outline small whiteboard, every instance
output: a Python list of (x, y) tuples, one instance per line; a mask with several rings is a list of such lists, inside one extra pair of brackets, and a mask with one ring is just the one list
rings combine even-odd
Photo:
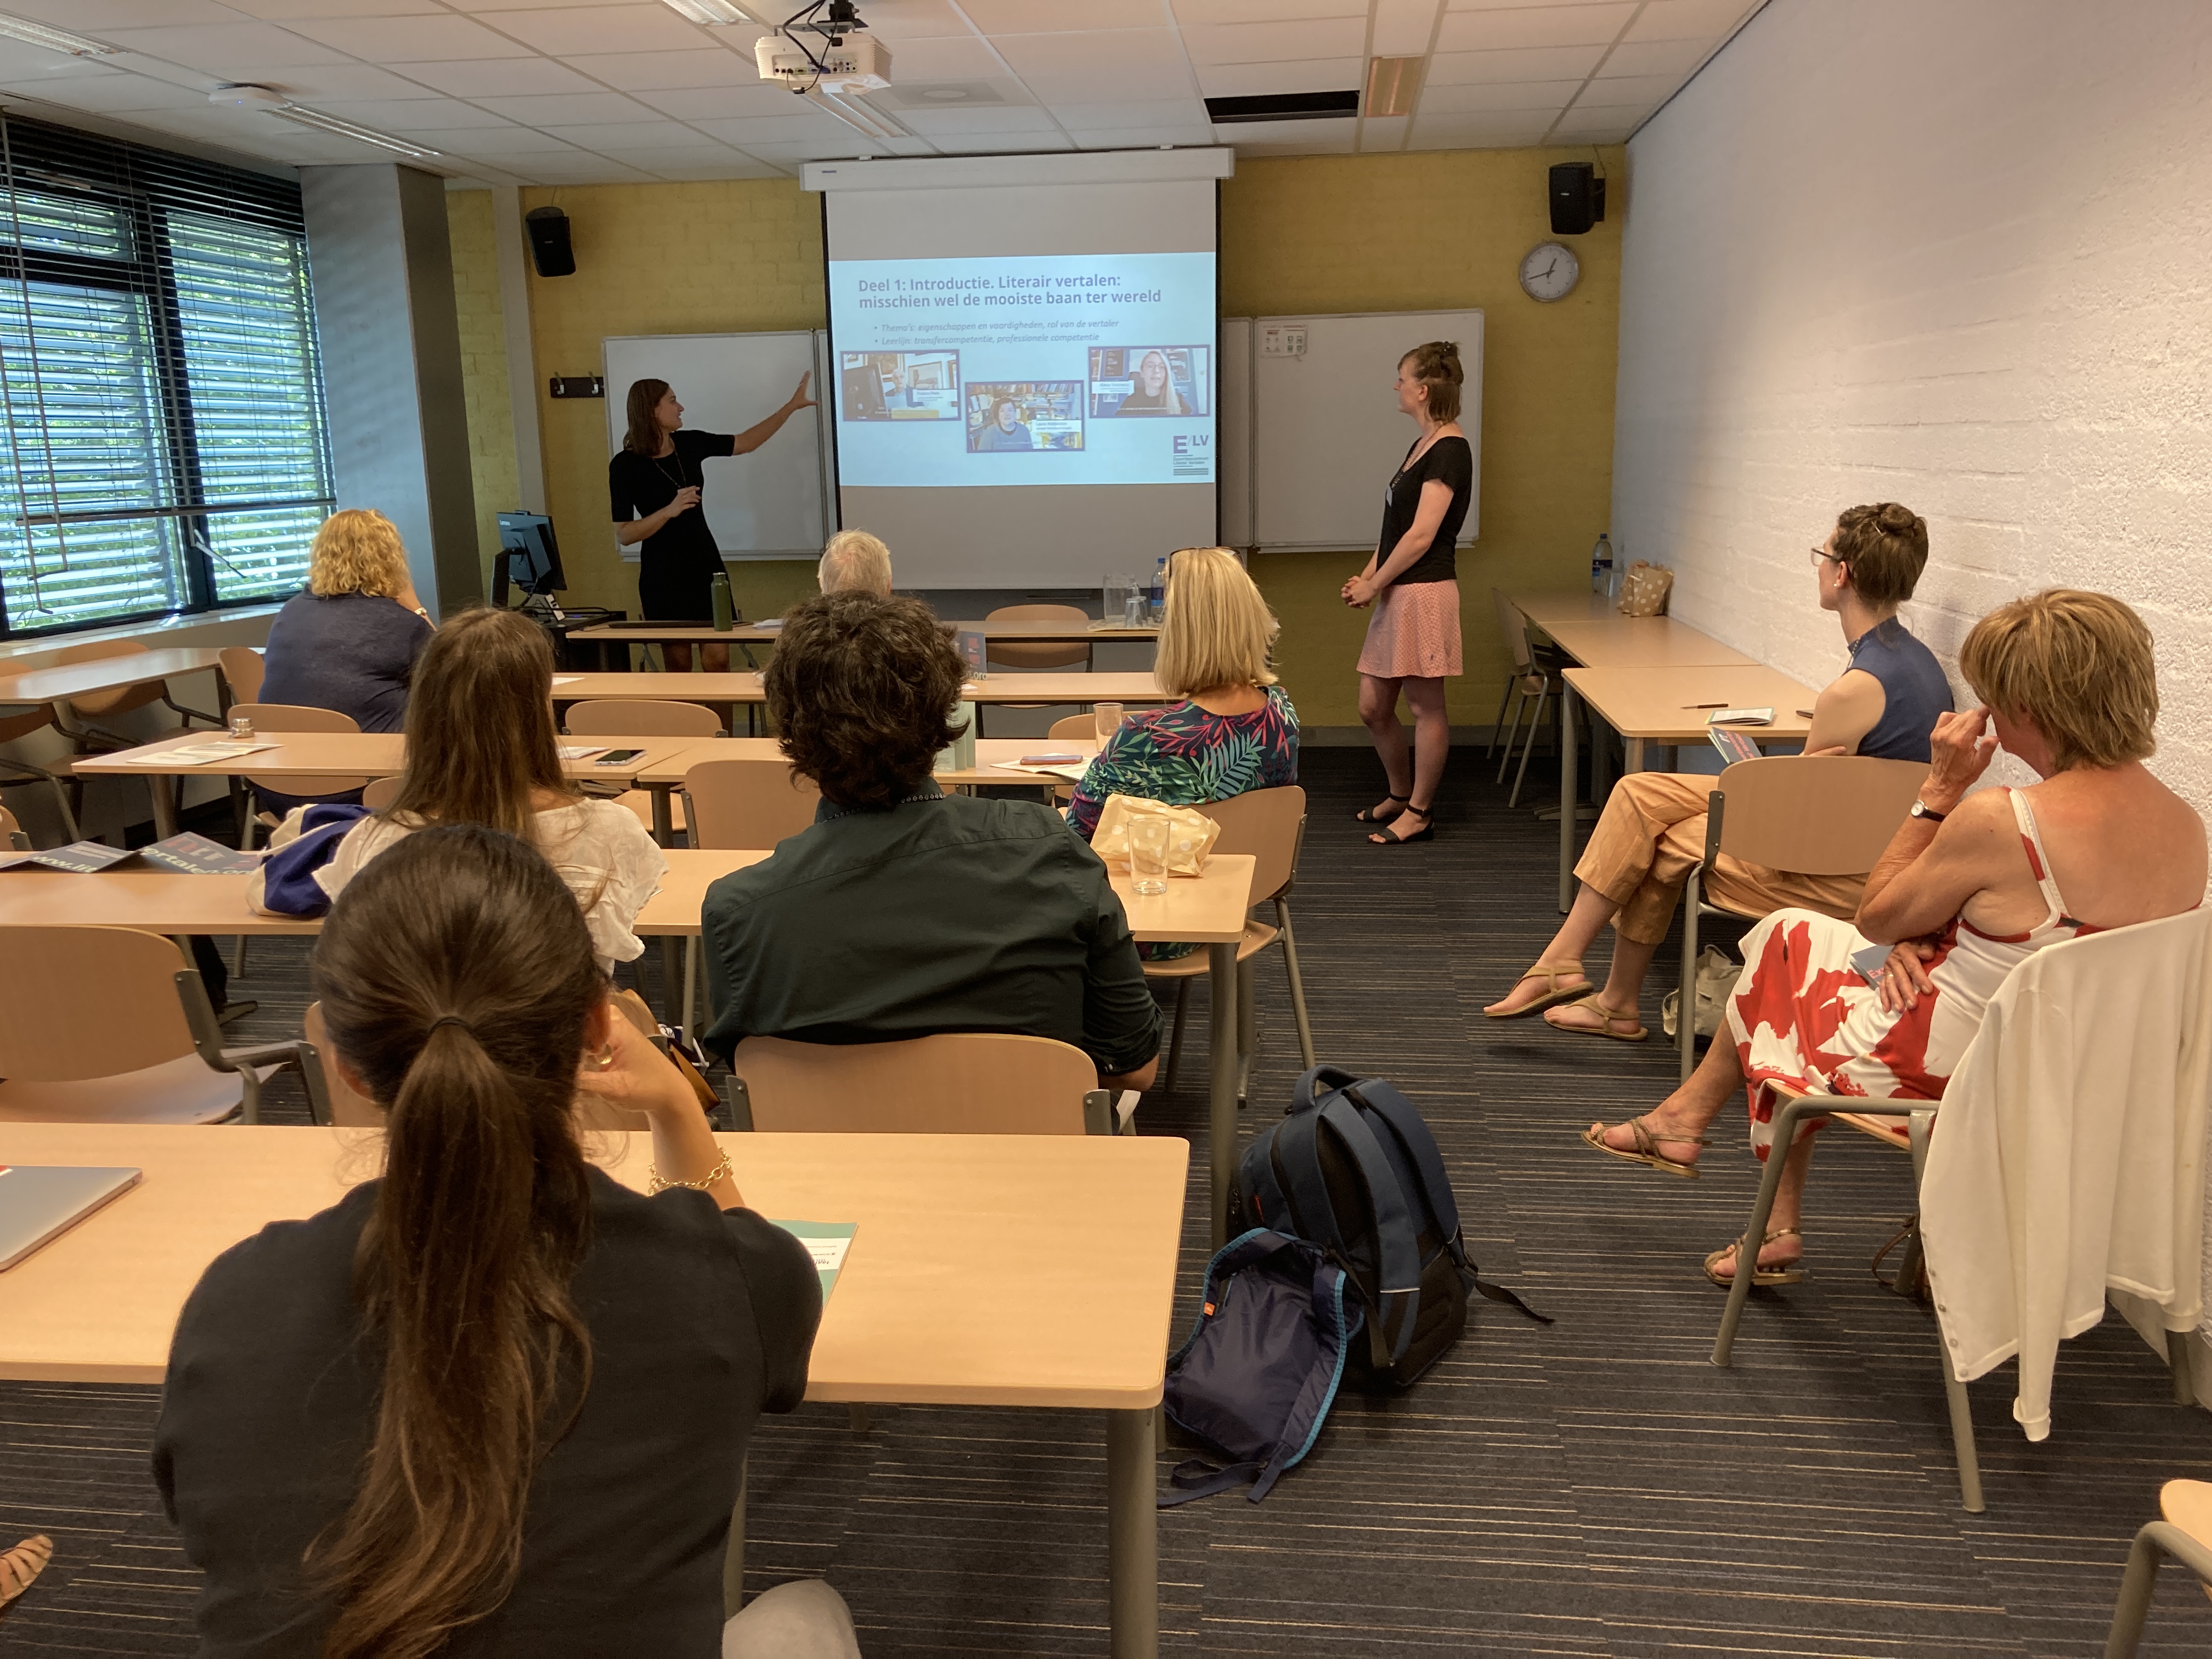
[[(809, 395), (819, 398), (825, 346), (819, 331), (607, 337), (603, 343), (611, 456), (620, 449), (625, 434), (628, 389), (637, 379), (655, 378), (670, 382), (684, 410), (685, 428), (727, 434), (741, 433), (769, 416), (787, 399), (803, 374), (814, 373)], [(726, 558), (815, 558), (820, 555), (830, 520), (825, 437), (818, 408), (796, 413), (775, 436), (752, 453), (704, 461), (702, 506), (718, 547)], [(641, 550), (636, 544), (619, 549), (622, 558), (635, 563)]]
[[(1460, 420), (1475, 458), (1474, 495), (1457, 544), (1473, 543), (1479, 532), (1483, 312), (1469, 310), (1257, 319), (1251, 323), (1249, 381), (1241, 388), (1229, 381), (1237, 357), (1224, 349), (1224, 405), (1241, 396), (1249, 398), (1252, 455), (1249, 544), (1263, 549), (1372, 550), (1381, 527), (1386, 488), (1419, 434), (1413, 420), (1398, 411), (1393, 388), (1398, 359), (1420, 343), (1445, 338), (1457, 342), (1464, 374)], [(1234, 510), (1224, 508), (1224, 524), (1236, 522)]]

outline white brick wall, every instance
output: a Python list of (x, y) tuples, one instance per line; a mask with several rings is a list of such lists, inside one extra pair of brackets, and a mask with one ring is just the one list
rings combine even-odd
[(2157, 635), (2163, 708), (2157, 771), (2203, 809), (2212, 812), (2212, 10), (2205, 0), (1775, 0), (1630, 146), (1612, 524), (1618, 542), (1678, 568), (1674, 614), (1816, 685), (1837, 672), (1842, 651), (1833, 621), (1814, 608), (1807, 550), (1851, 502), (1898, 498), (1929, 519), (1932, 559), (1906, 619), (1949, 663), (1972, 619), (2013, 594), (2056, 584), (2100, 588), (2136, 606)]

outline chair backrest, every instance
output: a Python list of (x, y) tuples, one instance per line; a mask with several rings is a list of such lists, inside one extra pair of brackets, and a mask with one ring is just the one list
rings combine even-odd
[(0, 744), (10, 743), (49, 726), (54, 720), (55, 711), (51, 703), (0, 715)]
[[(1090, 660), (1091, 647), (1085, 643), (1027, 642), (991, 641), (987, 653), (991, 661), (1014, 668), (1039, 669), (1068, 666)], [(1033, 604), (1002, 607), (988, 613), (985, 622), (1048, 622), (1087, 625), (1091, 619), (1085, 610), (1072, 605), (1052, 604)]]
[(1290, 785), (1249, 792), (1196, 808), (1221, 825), (1221, 834), (1212, 850), (1216, 854), (1251, 854), (1255, 860), (1249, 902), (1256, 904), (1273, 898), (1292, 884), (1306, 817), (1307, 797), (1301, 786)]
[(1079, 1134), (1085, 1132), (1084, 1096), (1098, 1088), (1095, 1066), (1083, 1051), (1052, 1039), (1003, 1034), (959, 1033), (878, 1043), (824, 1046), (760, 1036), (745, 1038), (734, 1051), (732, 1070), (746, 1085), (756, 1130), (776, 1132)]
[(382, 811), (388, 808), (398, 795), (402, 781), (398, 775), (388, 775), (369, 781), (362, 788), (362, 805), (373, 811)]
[(1720, 850), (1748, 862), (1810, 875), (1858, 874), (1871, 870), (1902, 823), (1929, 772), (1925, 763), (1860, 757), (1765, 757), (1730, 764), (1714, 785), (1725, 797)]
[[(309, 706), (272, 703), (241, 702), (232, 705), (231, 714), (249, 716), (257, 732), (349, 733), (361, 731), (354, 718), (339, 711)], [(289, 794), (305, 796), (331, 796), (365, 787), (372, 780), (365, 776), (323, 777), (308, 775), (253, 774), (246, 781), (257, 787)]]
[(0, 848), (8, 850), (30, 850), (30, 844), (27, 837), (21, 832), (18, 822), (3, 805), (0, 805)]
[(722, 719), (704, 704), (672, 701), (604, 699), (578, 702), (568, 707), (566, 717), (567, 732), (573, 736), (665, 736), (714, 738), (724, 732)]
[(265, 661), (261, 653), (249, 647), (234, 646), (222, 648), (218, 653), (221, 671), (234, 703), (255, 702), (258, 698), (265, 672)]
[(1085, 714), (1064, 717), (1053, 722), (1047, 734), (1050, 739), (1057, 740), (1071, 738), (1089, 739), (1095, 738), (1097, 731), (1096, 715)]
[(1529, 672), (1530, 656), (1525, 617), (1502, 589), (1494, 586), (1492, 592), (1501, 635), (1512, 655), (1516, 673)]
[(138, 1071), (191, 1054), (196, 1049), (175, 976), (191, 966), (173, 940), (155, 933), (109, 926), (0, 927), (0, 1077), (37, 1082), (76, 1082)]
[(813, 823), (821, 793), (814, 781), (796, 776), (787, 762), (770, 757), (708, 760), (693, 765), (685, 775), (684, 792), (687, 832), (693, 848), (750, 850), (772, 848), (781, 840), (799, 833)]
[[(79, 715), (94, 718), (106, 717), (131, 712), (159, 701), (166, 693), (166, 681), (159, 678), (125, 688), (89, 694), (69, 699), (71, 708)], [(52, 664), (61, 665), (146, 653), (149, 647), (134, 641), (113, 641), (88, 643), (63, 649), (56, 653)]]

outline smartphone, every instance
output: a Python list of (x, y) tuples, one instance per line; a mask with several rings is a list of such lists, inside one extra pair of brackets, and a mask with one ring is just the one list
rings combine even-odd
[(594, 763), (599, 766), (612, 766), (626, 764), (641, 757), (647, 751), (641, 748), (628, 748), (611, 750), (597, 758)]

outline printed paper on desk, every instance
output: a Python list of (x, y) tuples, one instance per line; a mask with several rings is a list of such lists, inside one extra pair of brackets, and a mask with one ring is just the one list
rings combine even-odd
[(583, 677), (580, 675), (556, 675), (550, 683), (556, 687), (566, 684), (576, 684)]
[(558, 748), (559, 758), (565, 762), (577, 761), (608, 752), (607, 746), (590, 746), (562, 745)]
[(226, 740), (181, 746), (149, 753), (117, 757), (125, 764), (146, 766), (202, 765), (277, 748), (277, 744)]
[(826, 1303), (857, 1230), (857, 1224), (826, 1224), (799, 1221), (777, 1220), (770, 1223), (791, 1234), (806, 1246), (818, 1272), (822, 1295)]
[(1770, 707), (1725, 708), (1714, 712), (1709, 718), (1709, 726), (1731, 725), (1741, 726), (1766, 726), (1773, 723), (1774, 708)]

